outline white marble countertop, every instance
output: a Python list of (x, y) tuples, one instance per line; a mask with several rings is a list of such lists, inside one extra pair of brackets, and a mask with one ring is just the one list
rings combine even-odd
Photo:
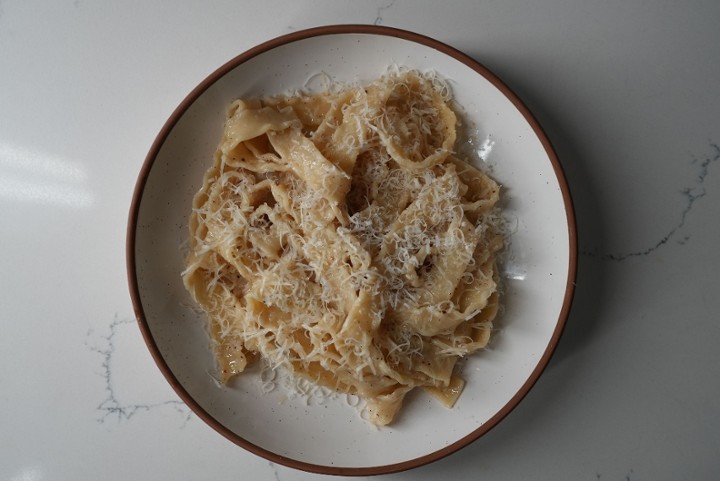
[(193, 415), (172, 391), (152, 361), (135, 322), (127, 288), (124, 251), (127, 214), (136, 176), (155, 135), (175, 107), (197, 83), (222, 63), (259, 42), (302, 28), (335, 23), (374, 23), (408, 29), (439, 39), (475, 57), (504, 79), (530, 107), (553, 141), (569, 180), (577, 213), (581, 252), (575, 304), (556, 355), (532, 392), (502, 423), (468, 448), (426, 467), (379, 478), (387, 479), (600, 480), (640, 480), (715, 479), (720, 469), (720, 376), (715, 372), (720, 362), (720, 250), (720, 3), (713, 1), (550, 1), (542, 2), (330, 1), (118, 2), (1, 0), (0, 5), (0, 301), (0, 479), (14, 481), (99, 479), (106, 480), (306, 480), (323, 478), (270, 463), (228, 442)]

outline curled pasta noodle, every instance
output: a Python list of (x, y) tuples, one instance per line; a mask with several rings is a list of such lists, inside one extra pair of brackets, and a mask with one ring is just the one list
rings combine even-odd
[(182, 278), (190, 294), (206, 313), (221, 381), (226, 382), (262, 358), (270, 369), (284, 368), (300, 379), (362, 400), (364, 417), (378, 426), (394, 421), (407, 393), (416, 388), (424, 389), (449, 407), (455, 403), (465, 385), (456, 368), (459, 359), (486, 347), (499, 306), (496, 259), (504, 240), (495, 221), (500, 188), (490, 177), (454, 155), (457, 121), (447, 88), (435, 75), (397, 68), (365, 87), (350, 86), (319, 94), (296, 94), (237, 101), (230, 106), (221, 142), (193, 202), (190, 220), (190, 248)]

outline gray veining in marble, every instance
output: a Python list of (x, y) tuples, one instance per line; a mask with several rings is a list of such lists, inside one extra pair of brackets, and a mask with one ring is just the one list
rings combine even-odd
[(687, 218), (696, 203), (706, 196), (707, 192), (705, 182), (710, 172), (712, 165), (720, 160), (720, 146), (712, 141), (709, 145), (709, 153), (702, 158), (693, 158), (685, 163), (695, 172), (695, 184), (681, 188), (679, 193), (683, 202), (683, 207), (677, 220), (670, 230), (653, 244), (639, 251), (623, 252), (601, 252), (597, 247), (592, 251), (583, 251), (582, 254), (591, 257), (613, 261), (623, 261), (630, 258), (650, 255), (673, 240), (681, 245), (685, 245), (691, 236), (683, 231)]
[[(123, 318), (116, 315), (109, 324), (107, 335), (100, 335), (99, 340), (93, 331), (88, 332), (88, 339), (85, 344), (94, 352), (98, 354), (100, 369), (98, 373), (104, 382), (104, 398), (99, 402), (97, 409), (99, 413), (98, 422), (103, 423), (110, 418), (119, 421), (128, 421), (140, 412), (147, 412), (160, 408), (171, 408), (179, 413), (181, 417), (181, 428), (192, 418), (191, 410), (179, 399), (155, 400), (143, 399), (142, 395), (135, 397), (131, 403), (124, 400), (128, 398), (128, 393), (120, 390), (127, 386), (117, 386), (115, 369), (117, 369), (115, 360), (123, 346), (117, 346), (116, 338), (126, 330), (131, 330), (134, 336), (138, 331), (137, 322), (131, 318)], [(123, 370), (123, 365), (118, 368)]]

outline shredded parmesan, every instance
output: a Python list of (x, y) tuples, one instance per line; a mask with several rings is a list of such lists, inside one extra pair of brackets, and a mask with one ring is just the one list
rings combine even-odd
[[(495, 259), (504, 242), (497, 221), (498, 186), (490, 177), (454, 155), (457, 118), (451, 107), (450, 89), (439, 76), (396, 67), (368, 86), (330, 86), (324, 94), (293, 94), (261, 99), (238, 100), (230, 106), (224, 134), (202, 186), (194, 198), (190, 220), (190, 249), (183, 277), (187, 289), (207, 315), (222, 383), (241, 373), (260, 358), (272, 373), (283, 370), (295, 376), (297, 388), (314, 397), (338, 391), (361, 401), (363, 416), (376, 426), (393, 422), (408, 391), (421, 386), (450, 407), (458, 399), (464, 383), (453, 370), (459, 359), (486, 346), (498, 308)], [(276, 375), (262, 374), (262, 390), (275, 390)]]

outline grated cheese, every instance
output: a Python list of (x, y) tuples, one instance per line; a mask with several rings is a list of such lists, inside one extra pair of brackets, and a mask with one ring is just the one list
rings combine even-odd
[[(270, 372), (290, 372), (297, 390), (311, 396), (340, 392), (358, 398), (361, 412), (375, 425), (393, 422), (408, 391), (420, 386), (450, 406), (458, 399), (464, 382), (453, 372), (458, 360), (486, 345), (498, 307), (495, 259), (504, 242), (496, 209), (500, 189), (493, 180), (454, 155), (457, 118), (451, 107), (450, 89), (438, 75), (395, 67), (368, 86), (333, 86), (321, 94), (296, 94), (234, 102), (230, 107), (224, 135), (191, 209), (189, 251), (183, 278), (188, 291), (207, 314), (222, 383), (244, 371), (246, 367), (261, 358)], [(275, 375), (262, 374), (262, 389), (269, 392), (276, 387)]]

